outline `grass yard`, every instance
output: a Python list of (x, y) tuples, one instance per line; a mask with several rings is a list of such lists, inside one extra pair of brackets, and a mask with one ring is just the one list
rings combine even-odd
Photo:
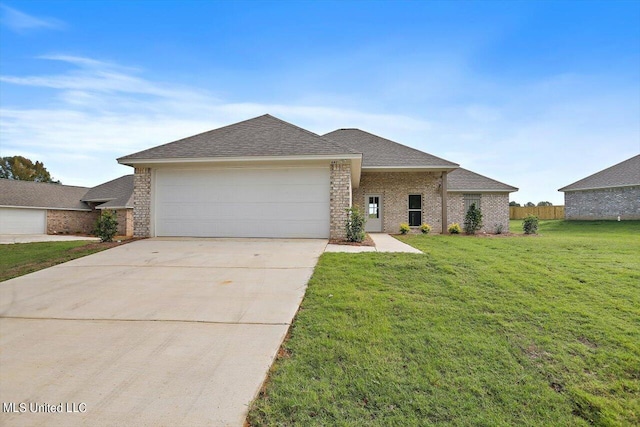
[[(467, 425), (472, 426), (529, 425), (551, 426), (568, 425), (640, 425), (640, 222), (586, 222), (542, 221), (538, 236), (488, 237), (410, 235), (400, 239), (424, 251), (426, 255), (366, 253), (358, 254), (323, 254), (315, 271), (300, 310), (263, 390), (251, 407), (248, 419), (251, 425)], [(519, 233), (519, 222), (511, 230)]]
[(36, 271), (91, 254), (108, 248), (113, 246), (113, 244), (104, 244), (88, 241), (66, 241), (64, 242), (51, 242), (8, 244), (0, 245), (0, 282), (6, 280)]

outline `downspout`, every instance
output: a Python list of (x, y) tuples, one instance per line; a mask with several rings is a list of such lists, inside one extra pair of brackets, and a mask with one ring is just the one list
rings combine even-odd
[(448, 225), (447, 214), (448, 209), (447, 206), (447, 172), (443, 170), (442, 175), (441, 192), (442, 214), (442, 234), (446, 234), (448, 230), (447, 229)]

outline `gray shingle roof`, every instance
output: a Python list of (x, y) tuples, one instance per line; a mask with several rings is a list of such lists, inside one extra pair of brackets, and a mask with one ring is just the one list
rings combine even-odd
[(571, 191), (631, 186), (640, 185), (640, 154), (596, 173), (564, 187), (557, 191)]
[(134, 175), (126, 175), (102, 184), (92, 188), (81, 198), (86, 202), (93, 202), (97, 203), (104, 202), (97, 207), (100, 208), (133, 208), (133, 199), (134, 179)]
[(125, 164), (130, 160), (151, 159), (179, 159), (211, 157), (215, 158), (238, 157), (329, 155), (360, 154), (359, 152), (348, 149), (316, 134), (266, 114), (261, 116), (155, 147), (119, 158), (119, 162)]
[(432, 155), (418, 150), (358, 129), (340, 129), (324, 135), (323, 136), (355, 151), (363, 153), (362, 168), (386, 167), (416, 167), (439, 168), (457, 168), (457, 164)]
[(81, 200), (89, 188), (84, 187), (70, 186), (58, 184), (42, 183), (27, 181), (0, 179), (0, 206), (10, 206), (57, 209), (80, 210), (91, 210), (90, 207), (81, 201)]
[(518, 191), (518, 188), (511, 186), (476, 173), (463, 168), (459, 168), (452, 171), (447, 174), (447, 187), (448, 191), (459, 191), (480, 192), (484, 191), (507, 192), (513, 192)]

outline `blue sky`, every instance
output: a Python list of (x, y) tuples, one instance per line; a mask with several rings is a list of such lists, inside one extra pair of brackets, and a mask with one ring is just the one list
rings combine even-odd
[(469, 169), (521, 188), (511, 199), (519, 202), (548, 200), (561, 205), (563, 196), (556, 189), (640, 153), (640, 1), (501, 1), (292, 2), (130, 1), (0, 1), (0, 155), (20, 155), (43, 161), (53, 176), (65, 184), (91, 186), (133, 171), (116, 163), (117, 157), (231, 123), (269, 113), (320, 134), (342, 127), (357, 127), (447, 159)]

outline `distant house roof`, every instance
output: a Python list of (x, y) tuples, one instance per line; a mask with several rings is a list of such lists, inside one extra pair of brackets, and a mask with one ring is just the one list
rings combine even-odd
[(513, 192), (518, 191), (518, 188), (511, 186), (476, 173), (463, 168), (459, 168), (452, 171), (447, 174), (447, 190), (451, 192)]
[(27, 181), (0, 179), (0, 206), (7, 207), (20, 207), (50, 209), (91, 211), (90, 207), (81, 201), (82, 197), (87, 193), (88, 188), (82, 187)]
[(596, 173), (557, 190), (562, 192), (571, 191), (588, 190), (621, 187), (636, 186), (640, 186), (640, 154)]
[(220, 158), (275, 157), (300, 156), (348, 156), (360, 158), (360, 153), (342, 146), (328, 139), (267, 114), (258, 117), (158, 146), (119, 158), (118, 162), (124, 164), (139, 163), (146, 160)]
[(352, 150), (363, 154), (362, 169), (389, 168), (419, 168), (450, 169), (457, 168), (458, 164), (443, 159), (421, 151), (373, 134), (357, 129), (339, 129), (324, 135), (325, 138), (335, 141), (339, 144)]
[(82, 197), (82, 201), (86, 202), (101, 203), (95, 208), (100, 209), (110, 208), (108, 209), (129, 208), (133, 208), (133, 199), (134, 179), (134, 175), (126, 175), (107, 182), (92, 188)]

